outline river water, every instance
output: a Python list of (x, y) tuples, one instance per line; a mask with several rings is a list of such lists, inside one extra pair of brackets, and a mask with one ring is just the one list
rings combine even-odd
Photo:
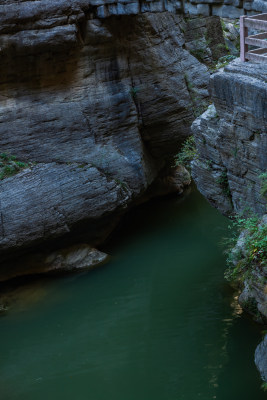
[(218, 243), (225, 234), (228, 221), (207, 203), (195, 189), (189, 195), (158, 199), (145, 204), (132, 211), (105, 248), (112, 256), (111, 261), (103, 267), (77, 275), (70, 275), (54, 279), (43, 279), (24, 284), (14, 295), (16, 300), (8, 313), (0, 318), (0, 400), (209, 400), (257, 400), (266, 399), (266, 394), (260, 388), (261, 382), (253, 360), (255, 347), (261, 339), (260, 328), (243, 314), (237, 303), (236, 297), (223, 278), (225, 261)]

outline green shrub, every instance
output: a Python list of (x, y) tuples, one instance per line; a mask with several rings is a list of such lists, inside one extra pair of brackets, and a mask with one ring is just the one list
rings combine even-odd
[(138, 91), (139, 91), (139, 88), (134, 86), (129, 90), (129, 92), (130, 94), (134, 100), (136, 99)]
[(228, 170), (223, 170), (219, 178), (216, 179), (216, 183), (218, 183), (222, 190), (225, 195), (229, 197), (231, 196), (231, 193), (228, 180), (227, 171)]
[(226, 26), (225, 21), (221, 18), (220, 20), (223, 31), (228, 31), (227, 27)]
[(176, 155), (175, 160), (175, 166), (177, 166), (181, 165), (187, 168), (190, 168), (190, 164), (196, 155), (196, 148), (194, 136), (189, 136), (183, 144), (180, 152)]
[(205, 163), (209, 170), (212, 170), (213, 165), (213, 161), (209, 159), (205, 159)]
[(0, 180), (2, 180), (13, 175), (17, 173), (21, 170), (32, 165), (21, 161), (18, 161), (16, 157), (12, 155), (10, 155), (6, 153), (1, 153), (0, 156)]
[[(232, 224), (228, 227), (233, 231), (231, 237), (226, 240), (227, 248), (227, 263), (228, 267), (225, 273), (225, 278), (230, 281), (237, 280), (243, 281), (249, 279), (249, 280), (254, 280), (252, 272), (256, 267), (260, 269), (267, 265), (267, 225), (260, 222), (259, 218), (256, 216), (251, 216), (245, 219), (239, 216), (233, 218)], [(236, 249), (235, 247), (242, 231), (244, 231), (242, 249)]]
[(259, 177), (261, 180), (261, 190), (260, 192), (261, 196), (266, 197), (267, 193), (267, 172), (260, 174)]
[(215, 66), (215, 70), (217, 70), (226, 66), (232, 61), (237, 58), (236, 56), (232, 55), (228, 54), (230, 55), (226, 55), (219, 58)]
[(199, 48), (190, 49), (189, 51), (191, 55), (195, 57), (198, 61), (203, 62), (205, 58), (207, 55), (207, 50), (205, 48), (197, 47)]

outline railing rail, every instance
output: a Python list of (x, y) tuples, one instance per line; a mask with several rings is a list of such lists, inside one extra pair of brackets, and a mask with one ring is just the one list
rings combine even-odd
[[(267, 13), (251, 16), (240, 16), (240, 55), (241, 61), (245, 62), (247, 60), (267, 63)], [(248, 28), (257, 29), (255, 30), (264, 31), (260, 33), (252, 35), (248, 35)], [(251, 45), (259, 48), (253, 50), (249, 50), (247, 46)]]

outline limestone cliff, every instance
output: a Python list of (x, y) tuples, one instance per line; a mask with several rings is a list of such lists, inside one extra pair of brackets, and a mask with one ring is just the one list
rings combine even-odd
[[(266, 257), (266, 248), (264, 248), (267, 218), (266, 210), (267, 124), (267, 66), (263, 64), (242, 63), (235, 61), (211, 78), (211, 94), (214, 104), (192, 124), (192, 129), (195, 137), (197, 149), (197, 156), (193, 163), (193, 176), (199, 189), (209, 201), (223, 213), (227, 215), (240, 214), (244, 217), (254, 214), (262, 217), (260, 223), (250, 229), (245, 229), (241, 234), (236, 245), (230, 254), (232, 262), (232, 270), (238, 272), (241, 285), (240, 304), (260, 322), (267, 323), (267, 272), (265, 263)], [(267, 380), (266, 347), (266, 339), (258, 346), (255, 356), (256, 363), (264, 380)]]
[(266, 155), (267, 149), (267, 67), (263, 64), (246, 64), (235, 61), (228, 66), (221, 72), (214, 74), (211, 79), (211, 96), (214, 103), (208, 110), (193, 123), (192, 128), (196, 141), (198, 156), (193, 163), (193, 176), (199, 189), (208, 200), (224, 214), (239, 213), (248, 208), (259, 215), (263, 215), (266, 210), (266, 198), (263, 190), (267, 161)]
[[(102, 234), (102, 228), (111, 230), (115, 217), (140, 198), (159, 175), (168, 176), (173, 156), (179, 148), (180, 144), (190, 133), (190, 126), (194, 118), (194, 99), (203, 105), (208, 98), (207, 86), (209, 77), (208, 69), (185, 49), (185, 38), (180, 26), (185, 23), (181, 17), (168, 13), (152, 13), (96, 19), (95, 15), (85, 1), (35, 2), (8, 2), (0, 8), (1, 77), (0, 91), (0, 153), (15, 155), (17, 159), (31, 164), (16, 175), (0, 181), (0, 250), (2, 254), (34, 245), (86, 229), (88, 241), (97, 241)], [(177, 188), (182, 191), (183, 182), (181, 178)], [(192, 86), (196, 96), (192, 99)]]

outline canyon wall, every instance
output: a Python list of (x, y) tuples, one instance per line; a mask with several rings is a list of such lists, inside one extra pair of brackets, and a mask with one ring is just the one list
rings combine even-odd
[[(226, 215), (238, 215), (243, 218), (253, 215), (263, 218), (261, 224), (266, 225), (266, 211), (267, 129), (267, 66), (260, 64), (242, 63), (238, 59), (219, 72), (213, 75), (211, 79), (211, 96), (214, 104), (209, 107), (207, 111), (194, 121), (192, 128), (196, 142), (197, 156), (192, 164), (192, 174), (199, 190), (209, 201), (213, 205)], [(259, 265), (251, 259), (251, 275), (246, 278), (243, 287), (243, 291), (240, 297), (241, 304), (251, 312), (251, 300), (255, 305), (253, 313), (265, 323), (267, 318), (267, 271), (266, 266)], [(235, 266), (240, 262), (240, 256), (236, 257), (234, 253), (241, 254), (243, 258), (249, 257), (245, 244), (246, 235), (242, 234), (232, 256)]]
[(193, 123), (192, 128), (196, 141), (198, 156), (193, 163), (193, 176), (199, 189), (208, 200), (224, 214), (241, 213), (248, 208), (259, 215), (263, 215), (266, 211), (266, 195), (263, 191), (267, 161), (266, 157), (267, 147), (267, 83), (266, 79), (267, 73), (267, 66), (263, 64), (242, 63), (238, 60), (225, 67), (223, 71), (214, 74), (211, 78), (211, 97), (214, 105), (209, 107), (207, 111)]
[[(181, 191), (190, 181), (183, 167), (172, 169), (173, 159), (185, 138), (190, 135), (190, 126), (196, 116), (202, 112), (209, 100), (208, 90), (209, 74), (207, 67), (197, 60), (210, 64), (221, 55), (219, 48), (224, 45), (219, 22), (210, 17), (214, 16), (233, 18), (267, 11), (267, 0), (193, 0), (189, 1), (157, 0), (148, 1), (58, 0), (22, 1), (6, 0), (0, 6), (0, 154), (15, 156), (25, 164), (21, 171), (0, 181), (0, 252), (2, 257), (62, 237), (78, 238), (80, 231), (87, 232), (83, 237), (90, 242), (99, 242), (114, 226), (118, 218), (127, 208), (160, 189)], [(266, 203), (263, 190), (263, 176), (266, 171), (267, 67), (262, 65), (241, 64), (237, 61), (211, 77), (211, 96), (214, 103), (193, 125), (198, 154), (193, 164), (193, 175), (199, 189), (209, 201), (225, 214), (239, 213), (248, 207), (261, 216), (266, 212)], [(253, 287), (249, 294), (255, 298), (262, 313), (266, 304), (265, 285)], [(266, 380), (266, 339), (256, 352), (256, 362)], [(219, 33), (219, 42), (214, 41), (214, 32)], [(191, 18), (199, 14), (209, 17), (197, 19)], [(9, 278), (13, 276), (8, 265)]]
[(0, 148), (2, 153), (15, 156), (29, 166), (17, 174), (0, 181), (0, 250), (2, 255), (21, 249), (86, 229), (88, 241), (98, 241), (103, 234), (102, 229), (111, 230), (114, 225), (113, 219), (142, 197), (158, 178), (166, 179), (180, 192), (189, 177), (183, 169), (176, 171), (172, 168), (173, 158), (183, 141), (190, 133), (190, 126), (195, 117), (194, 106), (196, 101), (202, 110), (207, 105), (209, 72), (186, 48), (186, 24), (182, 17), (167, 12), (159, 13), (147, 13), (129, 16), (115, 16), (101, 20), (94, 17), (85, 2), (62, 2), (42, 2), (43, 8), (36, 7), (40, 2), (7, 3), (0, 7), (1, 78), (0, 89)]
[[(240, 305), (259, 322), (266, 324), (267, 318), (267, 265), (263, 265), (266, 258), (266, 247), (264, 248), (267, 219), (266, 210), (267, 180), (267, 65), (263, 64), (242, 63), (236, 60), (219, 72), (211, 76), (210, 91), (214, 104), (209, 107), (207, 111), (194, 121), (192, 128), (196, 142), (197, 155), (192, 164), (192, 173), (199, 189), (209, 202), (226, 215), (239, 215), (239, 218), (246, 218), (255, 215), (261, 218), (257, 225), (243, 231), (230, 254), (232, 262), (230, 274), (239, 271), (238, 275), (241, 292), (239, 299)], [(255, 360), (262, 377), (266, 382), (267, 376), (266, 349), (267, 335), (264, 340), (257, 348), (255, 355)], [(247, 240), (256, 243), (249, 246)]]

